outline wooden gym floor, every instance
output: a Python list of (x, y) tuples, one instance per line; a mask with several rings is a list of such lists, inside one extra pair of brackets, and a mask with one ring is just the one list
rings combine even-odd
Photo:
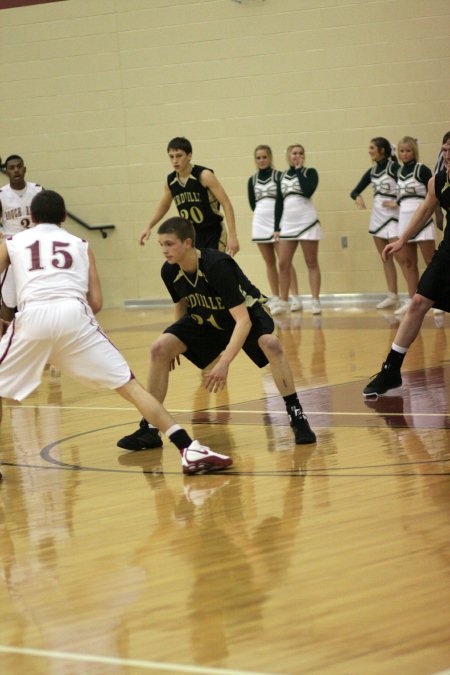
[[(290, 359), (303, 405), (318, 436), (317, 446), (295, 447), (283, 405), (266, 370), (259, 371), (241, 353), (232, 366), (227, 390), (216, 396), (201, 390), (201, 374), (185, 360), (172, 376), (166, 405), (196, 438), (235, 459), (231, 472), (183, 478), (176, 450), (165, 441), (163, 450), (129, 453), (116, 447), (116, 439), (134, 430), (140, 416), (113, 392), (94, 392), (46, 370), (41, 388), (21, 405), (3, 399), (0, 439), (3, 480), (0, 486), (0, 672), (6, 675), (183, 673), (313, 675), (432, 675), (450, 668), (450, 450), (448, 317), (427, 316), (422, 330), (405, 361), (404, 387), (370, 403), (363, 401), (362, 388), (381, 365), (395, 333), (394, 316), (363, 307), (325, 309), (321, 318), (306, 312), (279, 320), (277, 328)], [(99, 319), (142, 383), (146, 381), (149, 345), (171, 320), (171, 309), (103, 311)]]

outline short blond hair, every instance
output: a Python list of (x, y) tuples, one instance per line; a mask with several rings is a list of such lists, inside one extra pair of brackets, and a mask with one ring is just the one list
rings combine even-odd
[(418, 162), (419, 158), (418, 140), (412, 137), (408, 136), (403, 136), (398, 142), (398, 148), (399, 150), (401, 144), (410, 146), (413, 152), (414, 158)]
[(289, 159), (292, 149), (297, 147), (301, 148), (304, 154), (307, 154), (303, 145), (299, 143), (295, 143), (293, 144), (288, 146), (286, 150), (286, 158), (289, 165)]

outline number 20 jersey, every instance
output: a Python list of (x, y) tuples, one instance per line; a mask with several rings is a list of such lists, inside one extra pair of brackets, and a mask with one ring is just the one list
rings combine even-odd
[(36, 194), (42, 190), (42, 186), (27, 181), (23, 190), (13, 190), (9, 184), (0, 189), (0, 200), (2, 207), (1, 223), (4, 235), (13, 235), (26, 229), (32, 227), (30, 211), (30, 205), (33, 198)]
[(40, 224), (6, 239), (6, 243), (16, 286), (19, 311), (28, 301), (50, 302), (57, 298), (86, 298), (89, 278), (89, 266), (88, 243), (53, 224)]
[(199, 165), (193, 165), (191, 172), (184, 185), (179, 176), (175, 171), (168, 175), (167, 179), (167, 183), (180, 216), (191, 221), (196, 229), (220, 225), (222, 223), (223, 217), (220, 211), (220, 204), (211, 192), (200, 183), (200, 174), (207, 168)]

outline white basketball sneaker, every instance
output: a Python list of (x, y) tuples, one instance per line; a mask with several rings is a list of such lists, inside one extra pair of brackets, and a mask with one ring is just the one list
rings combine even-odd
[(181, 461), (182, 465), (183, 473), (187, 475), (198, 474), (203, 474), (212, 471), (224, 470), (232, 465), (233, 461), (230, 457), (211, 451), (209, 447), (201, 445), (196, 439), (189, 446), (183, 450)]

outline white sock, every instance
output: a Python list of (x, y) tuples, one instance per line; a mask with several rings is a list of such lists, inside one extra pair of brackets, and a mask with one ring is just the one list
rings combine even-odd
[(408, 350), (408, 348), (405, 348), (398, 345), (394, 343), (392, 343), (391, 347), (393, 351), (395, 351), (401, 354), (406, 354)]
[(182, 427), (179, 425), (178, 424), (174, 424), (168, 429), (164, 432), (167, 437), (169, 437), (174, 433), (177, 431), (181, 430)]

